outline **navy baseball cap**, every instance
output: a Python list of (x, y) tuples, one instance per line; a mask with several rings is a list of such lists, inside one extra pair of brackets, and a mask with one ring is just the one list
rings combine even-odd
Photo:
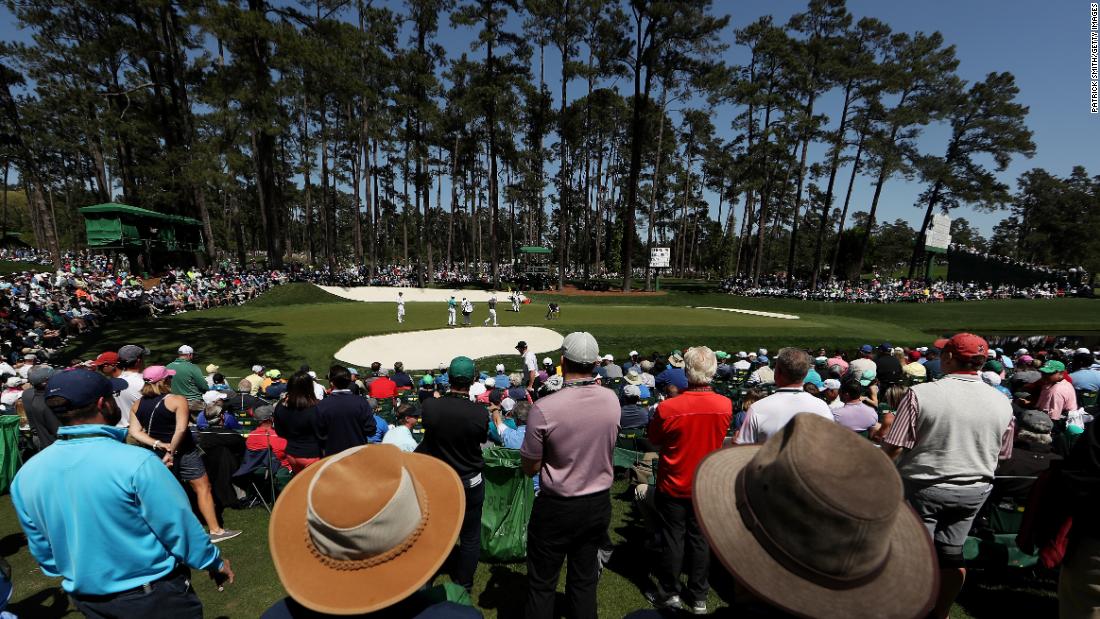
[(123, 379), (109, 379), (97, 372), (81, 369), (76, 369), (52, 374), (47, 383), (46, 398), (59, 397), (68, 401), (67, 405), (54, 409), (62, 411), (83, 407), (93, 403), (100, 398), (110, 398), (128, 387), (128, 383)]

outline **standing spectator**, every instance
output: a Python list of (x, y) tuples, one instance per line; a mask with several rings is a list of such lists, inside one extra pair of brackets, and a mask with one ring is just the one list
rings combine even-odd
[(318, 461), (322, 455), (322, 440), (318, 432), (317, 415), (317, 401), (313, 393), (312, 380), (305, 372), (297, 372), (292, 376), (288, 384), (286, 400), (276, 404), (273, 416), (273, 428), (279, 435), (287, 440), (287, 458), (293, 472), (297, 474), (310, 465)]
[[(449, 601), (436, 601), (428, 587), (454, 545), (462, 515), (462, 487), (454, 473), (443, 463), (429, 457), (401, 452), (391, 446), (363, 446), (328, 459), (291, 481), (274, 506), (269, 534), (272, 562), (288, 595), (263, 613), (260, 619), (323, 619), (331, 617), (428, 618), (469, 619), (483, 616), (476, 609)], [(364, 471), (370, 471), (371, 484), (348, 483), (362, 477)], [(347, 522), (348, 529), (333, 529), (329, 522)], [(348, 530), (356, 534), (343, 535)]]
[(118, 366), (120, 370), (118, 377), (125, 381), (129, 385), (115, 396), (116, 401), (122, 414), (121, 424), (129, 425), (129, 414), (136, 402), (141, 399), (141, 392), (144, 386), (143, 372), (145, 357), (150, 354), (149, 350), (141, 346), (131, 345), (125, 345), (118, 350)]
[(561, 390), (539, 399), (530, 412), (528, 426), (520, 453), (524, 474), (539, 474), (540, 492), (536, 499), (528, 527), (527, 576), (529, 588), (525, 611), (526, 619), (541, 619), (555, 616), (554, 597), (563, 561), (568, 558), (566, 594), (569, 616), (579, 619), (597, 618), (598, 550), (606, 538), (611, 515), (610, 489), (613, 479), (612, 457), (619, 427), (620, 410), (616, 396), (593, 379), (592, 372), (599, 357), (596, 339), (588, 332), (573, 332), (564, 338), (561, 362), (565, 384)]
[[(717, 369), (716, 355), (707, 347), (692, 347), (684, 355), (688, 389), (679, 396), (659, 403), (649, 424), (647, 439), (659, 448), (655, 503), (658, 516), (660, 552), (655, 571), (656, 589), (646, 593), (647, 599), (658, 607), (677, 609), (686, 605), (693, 614), (706, 614), (709, 586), (707, 580), (709, 550), (692, 508), (692, 481), (699, 462), (709, 453), (721, 447), (732, 420), (732, 402), (727, 398), (714, 392), (710, 386)], [(687, 584), (682, 597), (680, 578), (682, 571), (687, 573)]]
[(856, 432), (869, 432), (873, 433), (877, 430), (878, 422), (878, 415), (877, 411), (863, 402), (861, 381), (850, 376), (840, 383), (839, 398), (842, 402), (842, 406), (832, 410), (835, 422), (842, 426)]
[(538, 363), (534, 352), (529, 350), (526, 341), (519, 341), (515, 347), (521, 356), (523, 364), (523, 372), (525, 385), (528, 390), (533, 390), (538, 371)]
[(404, 403), (395, 410), (396, 425), (388, 430), (381, 441), (382, 444), (391, 444), (406, 452), (414, 452), (418, 444), (412, 434), (412, 430), (419, 421), (420, 414), (416, 407), (408, 403)]
[(317, 433), (321, 437), (322, 451), (325, 456), (334, 455), (344, 450), (367, 443), (369, 438), (377, 431), (375, 419), (369, 403), (365, 398), (352, 394), (350, 390), (351, 376), (344, 366), (332, 365), (328, 377), (333, 389), (328, 397), (316, 404), (316, 417)]
[(990, 493), (998, 458), (1006, 459), (1012, 454), (1012, 404), (993, 388), (981, 382), (976, 374), (987, 360), (988, 343), (976, 335), (961, 332), (942, 344), (943, 380), (912, 386), (901, 401), (894, 421), (883, 440), (884, 453), (898, 461), (898, 469), (905, 485), (906, 498), (924, 522), (934, 540), (941, 573), (941, 585), (933, 617), (947, 617), (949, 610), (965, 579), (963, 546), (974, 519)]
[[(46, 403), (62, 423), (58, 435), (68, 440), (28, 461), (14, 479), (11, 490), (13, 505), (27, 538), (29, 550), (47, 576), (62, 578), (62, 588), (70, 595), (78, 611), (90, 617), (203, 617), (202, 604), (190, 585), (190, 568), (208, 571), (214, 580), (233, 582), (234, 573), (193, 515), (185, 494), (164, 465), (149, 451), (125, 445), (126, 430), (116, 427), (121, 414), (113, 397), (114, 387), (106, 377), (83, 369), (55, 374), (48, 382)], [(111, 526), (90, 526), (106, 515), (110, 517)]]
[(831, 422), (813, 415), (797, 415), (786, 428), (763, 445), (716, 450), (699, 464), (693, 487), (695, 512), (712, 550), (741, 586), (728, 615), (739, 617), (926, 618), (935, 594), (936, 574), (931, 545), (919, 519), (905, 505), (897, 471), (872, 443)]
[(457, 304), (454, 296), (452, 295), (448, 301), (448, 312), (447, 325), (451, 327), (456, 326), (456, 308)]
[(199, 510), (209, 530), (211, 541), (220, 542), (240, 535), (242, 531), (225, 529), (219, 524), (210, 481), (202, 457), (202, 453), (189, 426), (190, 413), (186, 399), (170, 392), (175, 373), (164, 366), (151, 366), (143, 371), (144, 384), (141, 401), (136, 402), (130, 416), (129, 435), (139, 444), (151, 448), (176, 474), (181, 481), (188, 484), (194, 492)]
[(60, 422), (54, 413), (45, 403), (47, 382), (54, 372), (52, 367), (45, 365), (38, 365), (28, 373), (31, 387), (22, 393), (22, 399), (26, 416), (37, 440), (37, 447), (39, 451), (48, 447), (56, 440)]
[(1065, 366), (1061, 361), (1048, 360), (1038, 369), (1042, 377), (1040, 381), (1041, 389), (1035, 408), (1047, 414), (1054, 421), (1062, 420), (1063, 416), (1077, 409), (1076, 393), (1072, 384), (1065, 380)]
[(452, 580), (468, 590), (472, 589), (474, 576), (480, 554), (481, 518), (485, 492), (482, 474), (485, 465), (480, 446), (488, 440), (489, 417), (486, 408), (469, 400), (469, 388), (477, 376), (474, 361), (461, 355), (451, 361), (448, 371), (450, 390), (444, 397), (423, 402), (421, 411), (425, 435), (416, 452), (436, 457), (450, 465), (462, 482), (466, 499), (466, 506), (459, 538), (459, 549)]
[(203, 409), (202, 395), (210, 389), (206, 380), (199, 368), (193, 364), (194, 349), (186, 344), (179, 347), (177, 359), (167, 365), (168, 369), (173, 370), (175, 375), (172, 381), (173, 394), (182, 396), (186, 399), (189, 410), (197, 412)]
[(832, 409), (822, 400), (804, 391), (803, 380), (810, 368), (811, 358), (805, 351), (795, 348), (784, 348), (778, 352), (774, 374), (774, 378), (777, 388), (776, 392), (752, 404), (747, 410), (737, 436), (737, 444), (764, 443), (770, 436), (779, 432), (796, 415), (802, 413), (814, 414), (833, 420)]

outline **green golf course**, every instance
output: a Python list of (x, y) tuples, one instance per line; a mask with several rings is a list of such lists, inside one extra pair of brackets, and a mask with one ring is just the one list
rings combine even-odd
[[(961, 329), (983, 333), (1100, 335), (1099, 303), (1081, 299), (970, 302), (926, 305), (861, 305), (744, 298), (715, 293), (672, 290), (661, 296), (538, 296), (518, 314), (499, 309), (501, 325), (534, 325), (559, 331), (588, 330), (597, 337), (602, 351), (621, 357), (631, 350), (662, 352), (699, 344), (730, 351), (797, 346), (853, 349), (864, 343), (929, 344), (934, 337)], [(441, 328), (447, 319), (445, 303), (407, 303), (406, 323), (397, 325), (394, 304), (345, 301), (309, 284), (290, 284), (276, 288), (244, 306), (187, 312), (179, 315), (109, 322), (103, 329), (74, 340), (63, 353), (64, 359), (86, 359), (129, 343), (142, 343), (153, 351), (150, 364), (170, 361), (180, 343), (195, 347), (197, 364), (217, 363), (227, 376), (244, 376), (254, 362), (291, 371), (305, 362), (323, 374), (341, 345), (367, 335)], [(285, 594), (275, 574), (267, 544), (268, 513), (262, 508), (225, 511), (226, 526), (246, 533), (221, 545), (237, 572), (237, 583), (220, 594), (204, 576), (196, 575), (195, 584), (209, 617), (256, 617)], [(648, 606), (642, 594), (647, 582), (648, 548), (626, 481), (615, 482), (611, 536), (616, 549), (599, 585), (600, 615), (615, 618)], [(1051, 574), (1024, 572), (975, 573), (952, 611), (952, 617), (1054, 616), (1057, 606)], [(56, 579), (44, 577), (30, 555), (7, 496), (0, 498), (0, 550), (13, 566), (15, 589), (9, 609), (25, 617), (61, 617), (73, 612)], [(472, 600), (488, 617), (520, 617), (526, 587), (523, 564), (480, 564)], [(797, 321), (699, 308), (734, 308), (798, 315)], [(562, 305), (560, 320), (545, 321), (545, 304), (552, 299)], [(485, 318), (485, 304), (476, 307), (475, 325)], [(725, 603), (712, 591), (709, 603), (713, 609)], [(518, 366), (518, 355), (501, 358), (511, 368)], [(478, 367), (487, 368), (499, 358), (478, 359)]]
[[(1100, 303), (1086, 299), (1018, 300), (928, 304), (845, 304), (737, 297), (718, 293), (673, 292), (657, 297), (533, 295), (533, 301), (519, 313), (498, 309), (500, 325), (546, 327), (564, 333), (580, 329), (592, 332), (600, 343), (601, 352), (620, 357), (632, 350), (665, 352), (701, 344), (728, 351), (795, 346), (854, 349), (864, 343), (890, 342), (899, 345), (926, 345), (940, 335), (961, 330), (1019, 335), (1100, 334)], [(341, 299), (310, 284), (298, 283), (278, 287), (244, 306), (218, 308), (175, 315), (110, 322), (101, 330), (72, 341), (63, 357), (86, 359), (128, 343), (141, 343), (153, 351), (153, 360), (168, 362), (181, 343), (194, 346), (199, 364), (217, 363), (227, 376), (245, 376), (253, 363), (290, 370), (304, 363), (316, 369), (330, 366), (335, 352), (348, 342), (362, 336), (440, 328), (446, 325), (445, 303), (408, 303), (405, 323), (396, 323), (394, 303), (366, 303)], [(707, 309), (699, 307), (733, 308), (797, 315), (798, 321)], [(545, 306), (550, 299), (561, 304), (560, 319), (546, 321)], [(474, 317), (476, 325), (485, 318), (484, 304), (477, 304)]]

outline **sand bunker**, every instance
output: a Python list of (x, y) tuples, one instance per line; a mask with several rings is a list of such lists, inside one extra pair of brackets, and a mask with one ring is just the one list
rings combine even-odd
[(526, 341), (530, 349), (539, 355), (560, 349), (563, 341), (563, 335), (549, 329), (538, 327), (458, 327), (451, 328), (397, 333), (364, 337), (349, 342), (334, 355), (337, 360), (358, 367), (368, 366), (376, 360), (391, 369), (396, 361), (402, 361), (407, 369), (414, 370), (433, 369), (457, 356), (464, 355), (475, 359), (484, 357), (500, 355), (518, 355), (515, 346), (518, 341)]
[(739, 313), (758, 316), (790, 320), (797, 320), (801, 318), (796, 315), (778, 313), (762, 311), (728, 308), (714, 307), (696, 307), (696, 309), (703, 309)]
[[(472, 302), (486, 302), (490, 297), (492, 291), (478, 290), (444, 289), (405, 287), (391, 287), (371, 286), (353, 287), (317, 286), (323, 290), (337, 296), (350, 300), (368, 302), (389, 302), (396, 303), (398, 292), (402, 292), (406, 302), (445, 302), (453, 295), (458, 300), (465, 296)], [(499, 302), (508, 303), (508, 293), (497, 291), (496, 295)]]

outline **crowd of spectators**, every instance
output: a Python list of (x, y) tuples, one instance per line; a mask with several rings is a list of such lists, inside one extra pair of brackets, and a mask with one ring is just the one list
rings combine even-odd
[(105, 321), (183, 312), (227, 305), (239, 305), (288, 279), (281, 271), (246, 270), (229, 263), (203, 269), (168, 269), (157, 279), (144, 278), (113, 263), (106, 255), (67, 253), (56, 270), (19, 272), (0, 277), (0, 351), (9, 362), (24, 358), (41, 360), (52, 355), (70, 337), (82, 334), (101, 325)]
[[(882, 600), (868, 594), (906, 574), (905, 592), (891, 597), (899, 616), (945, 616), (966, 577), (963, 545), (973, 529), (992, 527), (998, 510), (1015, 512), (1027, 505), (1035, 477), (1060, 458), (1083, 479), (1096, 479), (1095, 398), (1100, 386), (1100, 351), (1060, 348), (1003, 350), (966, 333), (916, 348), (866, 344), (856, 351), (787, 349), (727, 352), (698, 345), (666, 354), (631, 352), (618, 362), (589, 333), (571, 333), (560, 351), (540, 359), (520, 341), (513, 372), (504, 363), (482, 371), (466, 356), (414, 377), (403, 366), (331, 367), (322, 378), (305, 365), (290, 373), (259, 365), (231, 387), (215, 362), (202, 367), (194, 349), (182, 344), (175, 359), (155, 360), (138, 344), (56, 369), (32, 362), (0, 367), (0, 378), (16, 396), (39, 450), (17, 476), (12, 495), (33, 555), (87, 614), (127, 615), (155, 603), (194, 617), (202, 607), (190, 589), (174, 586), (193, 569), (206, 570), (220, 584), (233, 581), (230, 565), (213, 544), (241, 533), (222, 526), (222, 509), (248, 500), (237, 469), (267, 451), (284, 487), (274, 507), (271, 530), (273, 560), (289, 595), (264, 616), (301, 617), (316, 612), (365, 612), (382, 603), (412, 617), (433, 608), (478, 617), (472, 608), (430, 600), (421, 590), (449, 554), (451, 581), (471, 591), (481, 549), (487, 444), (516, 450), (537, 494), (526, 533), (527, 617), (553, 617), (558, 576), (567, 563), (566, 602), (570, 616), (596, 617), (600, 573), (615, 548), (608, 541), (616, 449), (628, 432), (638, 455), (631, 471), (636, 502), (652, 535), (651, 587), (643, 592), (655, 608), (707, 613), (711, 553), (753, 594), (726, 600), (742, 606), (824, 616), (879, 616)], [(1099, 554), (1087, 526), (1071, 536), (1059, 595), (1064, 608), (1100, 609), (1088, 566)], [(123, 530), (95, 542), (71, 522), (85, 512), (64, 508), (74, 495), (89, 510), (120, 515), (153, 500), (158, 518), (132, 516)], [(51, 482), (69, 462), (106, 457), (129, 463), (108, 490), (88, 475), (68, 477), (60, 494)], [(364, 577), (388, 567), (402, 572), (407, 589), (332, 586), (358, 572)], [(436, 557), (411, 570), (392, 565), (398, 547)], [(393, 504), (392, 524), (363, 537), (339, 532), (372, 525)], [(354, 489), (364, 469), (389, 498)], [(161, 590), (150, 600), (126, 594), (147, 584)], [(857, 597), (821, 583), (856, 581)], [(197, 497), (199, 519), (190, 510), (181, 482)], [(1090, 481), (1076, 490), (1092, 500), (1100, 489)], [(302, 576), (304, 560), (315, 576)]]
[(1073, 295), (1075, 291), (1064, 284), (1049, 282), (1026, 286), (1006, 284), (998, 285), (974, 282), (961, 283), (940, 280), (930, 283), (919, 280), (877, 278), (860, 282), (830, 281), (813, 289), (806, 280), (794, 280), (790, 286), (784, 277), (766, 277), (754, 283), (749, 278), (732, 278), (722, 281), (722, 291), (739, 296), (783, 298), (832, 302), (861, 303), (924, 303), (950, 301), (972, 301), (992, 299), (1049, 299)]

